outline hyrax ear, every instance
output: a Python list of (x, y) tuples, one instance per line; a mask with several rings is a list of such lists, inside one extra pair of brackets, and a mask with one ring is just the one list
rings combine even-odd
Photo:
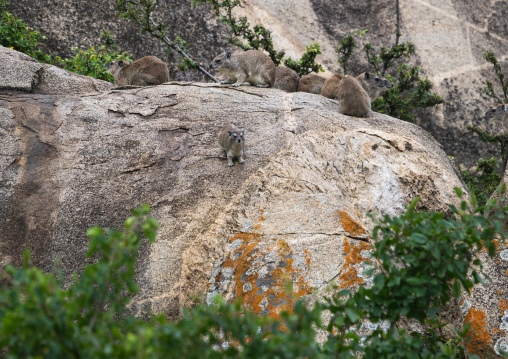
[(124, 65), (124, 61), (121, 60), (117, 63), (119, 67), (123, 67)]
[(241, 135), (244, 136), (245, 132), (246, 131), (242, 130)]
[(504, 104), (503, 106), (502, 104), (502, 110), (506, 112), (508, 112), (508, 105)]
[(232, 54), (231, 51), (227, 51), (226, 54), (226, 59), (230, 59)]
[(370, 74), (367, 72), (364, 73), (364, 78), (367, 79), (371, 78), (370, 77)]
[(228, 131), (228, 136), (231, 136), (233, 132), (232, 131)]

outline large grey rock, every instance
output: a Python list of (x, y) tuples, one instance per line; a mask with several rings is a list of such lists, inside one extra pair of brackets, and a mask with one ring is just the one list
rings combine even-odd
[[(88, 243), (85, 233), (91, 225), (120, 226), (132, 208), (148, 202), (161, 226), (156, 244), (143, 247), (138, 264), (138, 280), (141, 290), (131, 306), (136, 313), (143, 313), (147, 309), (177, 318), (194, 295), (204, 295), (220, 281), (219, 273), (228, 273), (239, 278), (227, 285), (239, 293), (250, 287), (241, 274), (251, 268), (250, 285), (256, 285), (252, 278), (265, 273), (268, 263), (276, 263), (276, 277), (266, 281), (267, 290), (278, 292), (288, 278), (292, 278), (301, 294), (320, 288), (336, 276), (346, 288), (361, 283), (361, 252), (369, 247), (365, 241), (372, 227), (364, 212), (399, 214), (415, 195), (423, 197), (421, 208), (446, 209), (445, 203), (456, 203), (452, 187), (464, 187), (450, 161), (436, 141), (418, 126), (375, 113), (366, 118), (353, 118), (339, 114), (337, 102), (315, 95), (249, 87), (231, 88), (208, 84), (175, 83), (153, 87), (66, 96), (6, 93), (0, 96), (0, 122), (2, 126), (0, 161), (0, 259), (19, 265), (22, 251), (30, 247), (35, 263), (49, 270), (58, 258), (65, 274), (82, 269)], [(216, 135), (229, 122), (246, 130), (246, 164), (229, 168), (221, 157)], [(273, 314), (291, 304), (290, 297), (273, 304), (264, 292), (251, 291), (252, 304), (266, 300), (265, 310)], [(253, 252), (258, 259), (247, 260)]]
[(4, 89), (19, 90), (27, 92), (30, 92), (35, 85), (39, 81), (39, 77), (44, 65), (36, 61), (29, 56), (19, 52), (0, 46), (0, 88)]
[(33, 93), (60, 95), (77, 94), (81, 94), (106, 90), (112, 88), (113, 84), (87, 76), (80, 75), (49, 65), (40, 63), (28, 56), (15, 50), (0, 46), (0, 90), (16, 90)]

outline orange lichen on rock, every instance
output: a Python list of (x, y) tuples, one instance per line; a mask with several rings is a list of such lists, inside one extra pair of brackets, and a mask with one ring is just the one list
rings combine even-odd
[(502, 315), (504, 315), (504, 311), (508, 310), (508, 300), (506, 300), (500, 299), (500, 304), (499, 302), (498, 308), (502, 311)]
[[(354, 244), (350, 244), (347, 237), (344, 237), (344, 262), (342, 272), (339, 276), (339, 288), (350, 288), (357, 284), (359, 285), (364, 284), (364, 280), (359, 274), (358, 270), (362, 263), (366, 261), (370, 262), (370, 259), (362, 256), (362, 251), (367, 251), (371, 248), (369, 244), (361, 240), (355, 241)], [(338, 213), (339, 219), (344, 230), (352, 237), (367, 240), (369, 236), (363, 227), (359, 223), (355, 221), (344, 211), (339, 211)]]
[[(310, 263), (310, 253), (305, 250), (305, 257), (296, 265), (294, 254), (286, 241), (273, 239), (262, 239), (260, 234), (256, 233), (263, 219), (262, 211), (260, 216), (252, 231), (237, 233), (229, 242), (233, 244), (238, 240), (242, 241), (228, 255), (222, 266), (222, 272), (229, 269), (234, 272), (232, 280), (234, 286), (232, 300), (240, 298), (243, 306), (251, 310), (257, 315), (268, 315), (274, 318), (279, 318), (282, 311), (292, 311), (296, 297), (312, 293), (312, 288), (305, 280), (301, 269), (308, 270)], [(287, 290), (287, 283), (291, 283), (293, 287), (292, 291)]]
[(363, 278), (358, 275), (358, 268), (362, 263), (366, 261), (370, 262), (370, 259), (362, 256), (361, 252), (371, 249), (368, 243), (361, 241), (357, 241), (357, 245), (351, 245), (346, 237), (344, 237), (344, 254), (345, 256), (342, 273), (339, 276), (340, 281), (339, 288), (350, 288), (356, 284), (362, 285), (364, 282)]
[(469, 324), (470, 326), (469, 330), (466, 337), (470, 341), (464, 344), (470, 354), (479, 355), (489, 350), (489, 346), (492, 342), (491, 336), (486, 328), (487, 326), (486, 319), (486, 315), (483, 311), (470, 307), (468, 312), (464, 319), (464, 325)]
[(368, 235), (364, 228), (357, 222), (352, 219), (345, 211), (339, 211), (338, 213), (339, 219), (341, 223), (344, 230), (350, 234), (348, 235), (359, 238), (364, 238), (367, 240), (369, 236)]

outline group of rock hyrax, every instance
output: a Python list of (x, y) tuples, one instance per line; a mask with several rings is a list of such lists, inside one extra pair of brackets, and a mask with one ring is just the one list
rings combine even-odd
[[(306, 75), (300, 78), (296, 72), (284, 66), (276, 66), (269, 56), (258, 50), (251, 50), (234, 54), (228, 51), (220, 54), (210, 63), (210, 68), (219, 70), (229, 78), (220, 84), (230, 84), (235, 88), (247, 82), (251, 85), (259, 87), (271, 87), (289, 92), (306, 92), (320, 95), (339, 101), (339, 112), (345, 115), (360, 117), (364, 117), (369, 114), (371, 107), (371, 102), (378, 98), (382, 92), (390, 90), (393, 86), (389, 81), (368, 72), (363, 73), (355, 77), (337, 74), (327, 78), (314, 74)], [(131, 63), (123, 60), (116, 60), (107, 64), (108, 71), (115, 77), (115, 86), (144, 86), (157, 85), (169, 81), (169, 73), (166, 63), (153, 56), (147, 56)], [(243, 165), (244, 131), (231, 124), (223, 128), (219, 135), (219, 144), (228, 161), (228, 166), (234, 166), (233, 159), (237, 158)], [(485, 119), (508, 121), (508, 105), (500, 105), (485, 113)]]

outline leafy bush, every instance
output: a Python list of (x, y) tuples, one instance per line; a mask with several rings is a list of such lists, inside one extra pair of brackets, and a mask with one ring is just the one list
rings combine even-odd
[[(473, 195), (470, 202), (462, 201), (459, 209), (450, 205), (451, 216), (433, 212), (414, 212), (419, 198), (414, 200), (402, 216), (375, 218), (373, 258), (379, 261), (380, 267), (371, 287), (360, 287), (354, 294), (344, 291), (332, 295), (323, 303), (306, 304), (299, 300), (291, 313), (282, 312), (279, 321), (269, 317), (259, 317), (241, 307), (239, 303), (227, 304), (218, 297), (214, 306), (199, 305), (185, 312), (182, 319), (176, 323), (169, 323), (163, 315), (157, 315), (146, 321), (130, 316), (125, 308), (138, 289), (134, 281), (134, 265), (143, 234), (153, 243), (158, 223), (152, 218), (146, 218), (150, 210), (146, 205), (136, 210), (125, 222), (123, 231), (94, 227), (87, 232), (91, 240), (87, 256), (98, 259), (65, 287), (61, 275), (44, 273), (30, 264), (28, 255), (21, 270), (8, 265), (1, 275), (11, 285), (0, 289), (0, 350), (9, 358), (232, 358), (364, 358), (373, 359), (396, 358), (465, 358), (461, 342), (439, 336), (431, 328), (425, 333), (409, 333), (396, 327), (402, 317), (418, 319), (422, 324), (438, 316), (440, 307), (481, 281), (482, 267), (475, 255), (485, 247), (492, 257), (495, 252), (494, 238), (506, 239), (500, 223), (508, 211), (508, 206), (496, 211), (497, 204), (494, 200), (479, 208)], [(357, 333), (364, 320), (384, 325), (360, 337)], [(324, 343), (320, 346), (315, 339), (319, 328), (325, 335)], [(324, 324), (321, 320), (325, 311), (330, 314), (330, 321)], [(436, 329), (441, 325), (435, 319), (430, 321)], [(463, 339), (467, 336), (467, 329), (458, 335)], [(371, 268), (364, 275), (373, 275), (375, 268)]]
[[(505, 77), (497, 58), (492, 51), (484, 51), (484, 56), (485, 60), (493, 65), (494, 72), (499, 81), (503, 93), (502, 96), (498, 96), (494, 88), (494, 84), (488, 78), (485, 82), (485, 87), (480, 91), (491, 97), (499, 104), (508, 102), (508, 81), (504, 81)], [(508, 135), (504, 134), (498, 135), (492, 135), (482, 128), (474, 126), (467, 126), (466, 128), (470, 131), (477, 134), (482, 142), (496, 144), (500, 144), (500, 155), (502, 162), (499, 173), (504, 174), (508, 161)], [(482, 189), (478, 189), (479, 192)]]
[(499, 165), (494, 157), (480, 159), (477, 163), (476, 170), (473, 172), (466, 170), (461, 171), (461, 175), (468, 188), (477, 198), (480, 204), (485, 204), (496, 189), (502, 178), (498, 171)]
[(60, 61), (65, 70), (107, 81), (114, 83), (114, 77), (107, 71), (106, 64), (116, 59), (122, 59), (128, 61), (132, 61), (128, 53), (119, 51), (111, 33), (107, 32), (103, 32), (100, 37), (105, 41), (105, 45), (102, 45), (96, 50), (93, 46), (86, 50), (80, 50), (76, 47), (71, 48), (75, 54), (74, 56)]
[(37, 48), (42, 40), (47, 38), (29, 27), (20, 19), (12, 15), (7, 9), (8, 2), (5, 0), (0, 0), (0, 45), (7, 47), (26, 54), (42, 62), (51, 63), (51, 57)]
[(128, 53), (119, 51), (111, 33), (105, 31), (100, 37), (105, 41), (105, 45), (100, 46), (97, 50), (93, 47), (86, 50), (79, 50), (76, 46), (71, 50), (76, 53), (72, 58), (62, 59), (58, 56), (54, 58), (37, 48), (42, 40), (46, 39), (46, 37), (28, 27), (24, 22), (7, 11), (6, 7), (8, 3), (4, 0), (0, 0), (0, 45), (22, 52), (34, 58), (39, 61), (60, 66), (66, 70), (104, 80), (114, 82), (114, 78), (107, 70), (105, 66), (107, 63), (115, 59), (124, 59), (130, 61), (130, 57)]

